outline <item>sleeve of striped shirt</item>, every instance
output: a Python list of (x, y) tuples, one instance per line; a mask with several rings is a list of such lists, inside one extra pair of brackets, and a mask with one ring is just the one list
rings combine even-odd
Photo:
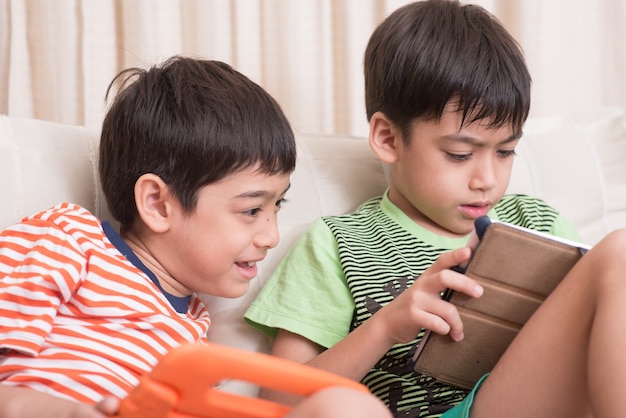
[(37, 354), (43, 342), (50, 331), (60, 304), (69, 300), (85, 274), (85, 256), (77, 242), (57, 225), (44, 220), (28, 220), (0, 232), (0, 348), (17, 350), (32, 355)]

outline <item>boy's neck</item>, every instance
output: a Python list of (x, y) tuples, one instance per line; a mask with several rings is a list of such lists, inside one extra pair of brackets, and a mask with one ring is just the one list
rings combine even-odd
[(188, 296), (191, 292), (186, 287), (181, 284), (172, 276), (165, 269), (151, 252), (141, 239), (141, 238), (131, 231), (124, 231), (122, 237), (127, 244), (144, 265), (154, 273), (163, 289), (167, 292), (175, 296)]

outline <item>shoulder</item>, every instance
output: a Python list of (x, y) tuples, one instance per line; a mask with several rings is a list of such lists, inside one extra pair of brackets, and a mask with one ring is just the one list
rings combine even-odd
[(541, 199), (533, 196), (516, 194), (505, 195), (494, 208), (494, 210), (499, 220), (539, 231), (550, 231), (557, 220), (560, 216), (558, 211)]
[(86, 209), (78, 205), (67, 203), (60, 203), (58, 205), (26, 217), (20, 222), (6, 229), (3, 233), (7, 236), (16, 234), (28, 241), (34, 242), (43, 240), (55, 242), (59, 245), (82, 252), (94, 245), (101, 246), (105, 237), (100, 220)]
[(72, 230), (77, 227), (100, 229), (100, 222), (96, 216), (81, 206), (75, 204), (64, 202), (45, 210), (24, 218), (23, 222), (31, 223), (44, 222), (53, 225), (57, 225), (63, 229)]
[(539, 211), (548, 210), (557, 213), (557, 211), (542, 199), (534, 196), (522, 194), (509, 194), (502, 197), (500, 201), (497, 203), (496, 207), (503, 209), (529, 211)]
[(325, 216), (321, 218), (322, 222), (328, 225), (338, 224), (349, 225), (360, 225), (363, 219), (370, 218), (378, 215), (382, 210), (381, 208), (382, 196), (377, 196), (379, 197), (372, 198), (364, 202), (354, 211), (348, 214), (331, 216)]

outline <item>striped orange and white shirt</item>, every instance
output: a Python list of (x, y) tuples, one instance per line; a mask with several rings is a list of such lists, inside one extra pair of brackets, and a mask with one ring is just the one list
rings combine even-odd
[(203, 342), (210, 323), (209, 314), (197, 295), (177, 298), (161, 289), (155, 276), (145, 267), (108, 223), (102, 223), (83, 207), (64, 203), (27, 218), (21, 222), (0, 232), (0, 383), (27, 387), (81, 402), (93, 403), (107, 394), (123, 398), (138, 381), (140, 376), (151, 370), (160, 356), (185, 342)]

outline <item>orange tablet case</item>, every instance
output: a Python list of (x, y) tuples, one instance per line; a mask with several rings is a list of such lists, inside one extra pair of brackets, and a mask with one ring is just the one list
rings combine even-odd
[(269, 355), (213, 344), (208, 345), (188, 344), (177, 348), (166, 354), (151, 372), (142, 378), (134, 390), (122, 401), (118, 417), (130, 418), (276, 418), (284, 416), (291, 408), (283, 405), (258, 398), (229, 393), (219, 390), (216, 385), (227, 378), (253, 383), (266, 388), (307, 396), (325, 388), (333, 386), (343, 386), (369, 393), (367, 387), (357, 382), (322, 370)]

